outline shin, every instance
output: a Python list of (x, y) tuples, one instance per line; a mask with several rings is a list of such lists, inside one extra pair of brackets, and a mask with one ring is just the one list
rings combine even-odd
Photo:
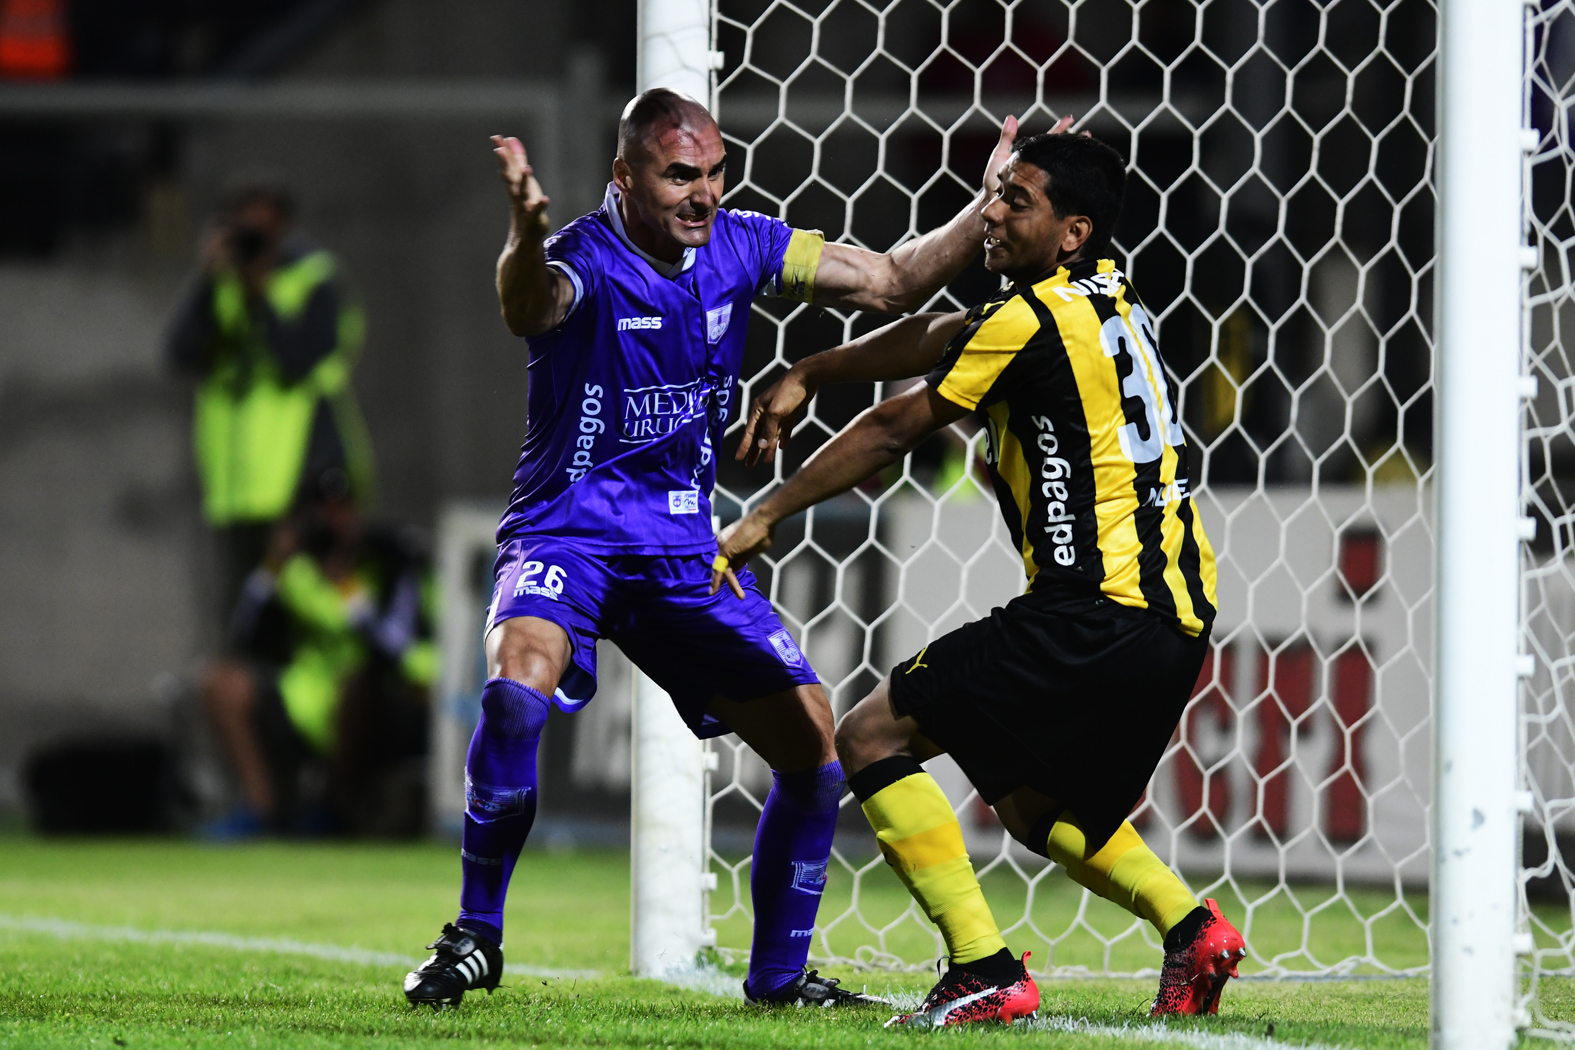
[(548, 698), (539, 691), (506, 678), (493, 678), (484, 685), (481, 702), (482, 712), (467, 755), (466, 774), (467, 801), (461, 852), (462, 874), (461, 907), (458, 924), (501, 942), (504, 904), (510, 876), (534, 819), (537, 802), (537, 750), (549, 707)]

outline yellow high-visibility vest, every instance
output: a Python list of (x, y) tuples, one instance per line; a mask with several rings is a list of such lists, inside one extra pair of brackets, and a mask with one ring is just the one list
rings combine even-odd
[[(293, 383), (286, 382), (259, 326), (254, 326), (238, 274), (228, 270), (215, 279), (211, 306), (220, 342), (215, 366), (196, 391), (194, 439), (207, 519), (213, 525), (270, 521), (286, 512), (298, 489), (318, 401), (327, 400), (344, 446), (353, 491), (363, 500), (370, 494), (372, 468), (370, 442), (349, 386), (350, 371), (364, 338), (364, 318), (358, 306), (342, 303), (337, 321), (337, 345), (308, 375)], [(270, 273), (263, 294), (281, 321), (298, 322), (314, 292), (334, 275), (334, 260), (327, 252), (316, 250)]]

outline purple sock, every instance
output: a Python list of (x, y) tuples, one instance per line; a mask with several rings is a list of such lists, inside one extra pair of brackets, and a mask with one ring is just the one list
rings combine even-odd
[(466, 767), (467, 803), (461, 849), (462, 883), (458, 924), (502, 942), (503, 910), (510, 876), (533, 822), (537, 804), (537, 749), (550, 705), (549, 699), (538, 691), (508, 678), (489, 679), (482, 690), (480, 717), (468, 751)]
[(824, 887), (844, 778), (839, 761), (814, 770), (794, 773), (776, 773), (757, 828), (751, 874), (751, 891), (754, 908), (754, 929), (747, 984), (752, 998), (768, 999), (794, 981), (804, 969), (811, 943), (814, 922)]

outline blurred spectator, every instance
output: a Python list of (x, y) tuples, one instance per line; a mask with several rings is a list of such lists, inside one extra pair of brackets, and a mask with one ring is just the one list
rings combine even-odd
[(229, 652), (209, 669), (202, 687), (203, 706), (241, 787), (244, 805), (208, 829), (216, 837), (241, 837), (270, 830), (288, 832), (416, 832), (423, 807), (420, 799), (390, 800), (387, 781), (403, 760), (418, 758), (426, 751), (427, 693), (435, 678), (433, 587), (423, 552), (408, 534), (364, 524), (345, 492), (328, 489), (275, 529), (267, 561), (246, 579), (231, 621)]
[(17, 80), (60, 80), (70, 72), (72, 61), (72, 43), (65, 0), (0, 0), (0, 79)]
[(221, 552), (221, 608), (229, 609), (246, 575), (260, 563), (273, 526), (303, 492), (339, 487), (351, 501), (366, 501), (371, 483), (371, 446), (351, 392), (349, 375), (362, 343), (364, 323), (360, 309), (346, 296), (333, 256), (292, 235), (294, 201), (286, 189), (269, 185), (248, 185), (233, 192), (227, 210), (206, 239), (201, 271), (177, 312), (170, 331), (168, 353), (172, 366), (198, 378), (193, 431), (206, 518), (219, 535)]

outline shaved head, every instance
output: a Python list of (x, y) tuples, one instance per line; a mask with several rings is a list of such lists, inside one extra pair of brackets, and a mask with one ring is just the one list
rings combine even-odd
[(726, 150), (719, 128), (707, 109), (691, 97), (667, 88), (652, 88), (629, 102), (620, 120), (618, 154), (613, 162), (613, 182), (620, 194), (620, 207), (631, 241), (642, 250), (669, 264), (681, 259), (685, 250), (707, 244), (725, 186)]
[(671, 89), (658, 87), (647, 90), (630, 101), (620, 118), (618, 138), (618, 156), (633, 167), (642, 163), (657, 151), (657, 144), (674, 133), (685, 138), (719, 132), (715, 120), (704, 106), (691, 97)]

